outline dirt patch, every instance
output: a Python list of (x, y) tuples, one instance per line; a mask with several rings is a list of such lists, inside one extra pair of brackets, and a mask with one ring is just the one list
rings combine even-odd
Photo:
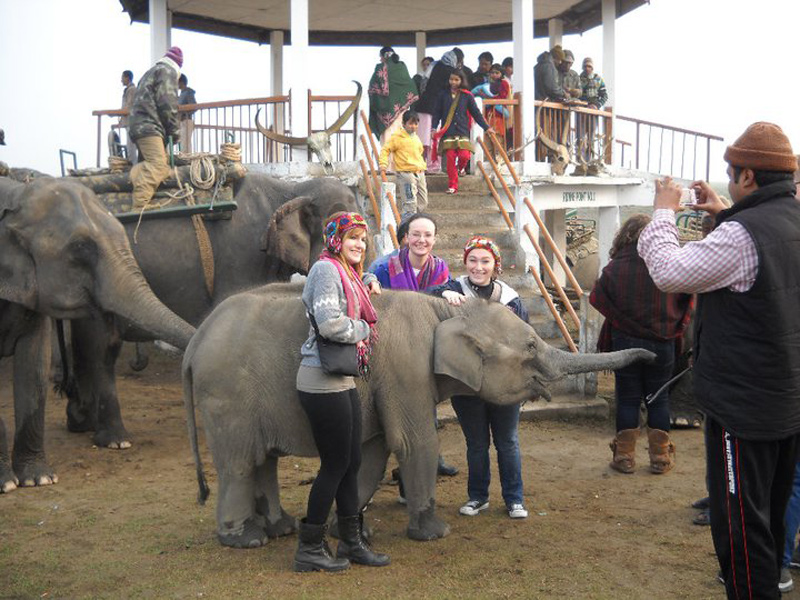
[[(405, 538), (406, 510), (396, 502), (397, 487), (382, 485), (365, 517), (375, 531), (375, 547), (392, 555), (392, 566), (380, 570), (357, 567), (339, 575), (293, 574), (290, 569), (297, 538), (282, 538), (256, 550), (234, 550), (218, 545), (214, 534), (215, 475), (205, 444), (201, 441), (213, 495), (205, 506), (199, 506), (181, 396), (178, 360), (152, 352), (150, 367), (141, 373), (131, 372), (124, 357), (120, 362), (119, 390), (133, 447), (123, 452), (93, 448), (89, 436), (65, 431), (64, 400), (51, 397), (47, 415), (47, 452), (61, 480), (56, 486), (21, 489), (0, 498), (0, 597), (64, 598), (245, 598), (249, 597), (372, 598), (440, 597), (455, 598), (721, 598), (724, 590), (715, 580), (717, 566), (708, 529), (691, 525), (691, 502), (704, 494), (703, 441), (699, 429), (674, 432), (679, 466), (667, 476), (654, 476), (646, 471), (647, 456), (644, 443), (636, 450), (640, 466), (635, 475), (619, 475), (607, 469), (612, 422), (526, 422), (520, 428), (526, 503), (531, 517), (512, 522), (503, 511), (495, 469), (489, 510), (474, 518), (460, 517), (457, 509), (466, 498), (465, 446), (458, 424), (447, 424), (439, 434), (445, 459), (462, 469), (457, 477), (440, 479), (437, 491), (438, 513), (452, 525), (450, 537), (426, 544)], [(293, 515), (302, 514), (309, 487), (298, 483), (316, 472), (317, 461), (291, 458), (281, 459), (281, 479), (284, 508)], [(0, 367), (0, 414), (13, 424), (10, 360)]]

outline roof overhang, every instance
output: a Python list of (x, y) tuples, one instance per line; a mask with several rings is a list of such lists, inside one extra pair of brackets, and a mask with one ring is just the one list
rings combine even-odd
[[(508, 41), (512, 39), (512, 0), (449, 0), (445, 2), (430, 0), (309, 0), (309, 44), (332, 46), (384, 45), (415, 46), (415, 32), (426, 32), (427, 46)], [(284, 31), (285, 43), (290, 44), (290, 0), (167, 0), (167, 5), (172, 14), (172, 27), (267, 44), (272, 31)], [(534, 36), (542, 38), (548, 36), (548, 20), (557, 18), (563, 21), (563, 34), (580, 34), (601, 24), (602, 0), (534, 0), (535, 10)], [(149, 23), (149, 0), (120, 0), (123, 10), (136, 22)], [(649, 0), (616, 0), (617, 18), (649, 2)]]

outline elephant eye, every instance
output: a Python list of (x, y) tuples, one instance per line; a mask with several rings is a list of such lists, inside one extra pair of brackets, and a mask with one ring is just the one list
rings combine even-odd
[(70, 240), (67, 249), (67, 255), (72, 262), (89, 265), (93, 264), (97, 261), (98, 255), (98, 250), (95, 241), (88, 237), (79, 236)]

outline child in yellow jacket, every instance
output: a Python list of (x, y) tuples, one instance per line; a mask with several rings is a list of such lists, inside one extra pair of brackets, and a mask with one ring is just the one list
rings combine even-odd
[(403, 217), (418, 212), (424, 212), (427, 206), (427, 188), (425, 176), (426, 162), (423, 156), (423, 145), (416, 133), (419, 123), (419, 115), (413, 111), (407, 111), (402, 116), (403, 127), (393, 134), (382, 148), (379, 160), (380, 168), (385, 171), (388, 166), (390, 154), (393, 155), (396, 174), (397, 194), (400, 205), (399, 210)]

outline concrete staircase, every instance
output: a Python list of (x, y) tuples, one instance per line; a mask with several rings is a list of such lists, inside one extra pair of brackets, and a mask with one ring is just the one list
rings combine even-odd
[[(461, 176), (459, 183), (459, 193), (452, 195), (447, 193), (447, 175), (427, 175), (428, 199), (427, 212), (433, 215), (437, 223), (437, 242), (433, 253), (448, 261), (451, 276), (456, 277), (465, 274), (463, 259), (463, 246), (470, 237), (478, 234), (487, 235), (499, 245), (503, 260), (502, 279), (519, 293), (529, 313), (529, 322), (546, 342), (560, 349), (566, 349), (566, 344), (531, 275), (516, 265), (519, 246), (515, 233), (509, 230), (492, 197), (482, 176), (473, 175)], [(522, 418), (529, 419), (563, 418), (579, 416), (599, 418), (607, 418), (608, 404), (595, 396), (596, 380), (593, 375), (585, 382), (580, 381), (578, 376), (570, 376), (550, 386), (552, 401), (548, 403), (540, 399), (523, 405)], [(447, 403), (439, 407), (439, 418), (445, 421), (456, 418), (448, 402)], [(579, 389), (584, 389), (588, 394), (580, 394)]]

